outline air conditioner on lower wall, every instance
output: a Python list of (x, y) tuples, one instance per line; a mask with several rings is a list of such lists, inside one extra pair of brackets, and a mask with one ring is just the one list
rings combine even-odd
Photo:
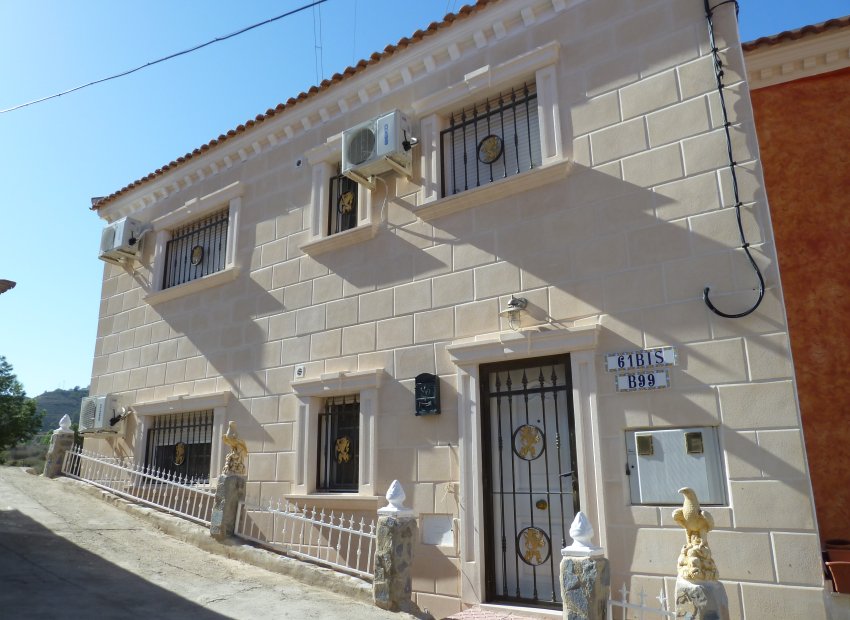
[(123, 421), (126, 414), (124, 399), (114, 393), (101, 396), (90, 396), (82, 399), (80, 413), (79, 432), (85, 434), (115, 434), (123, 431)]

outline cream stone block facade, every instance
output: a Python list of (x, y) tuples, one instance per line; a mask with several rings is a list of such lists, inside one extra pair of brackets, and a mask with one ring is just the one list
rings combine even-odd
[[(136, 261), (104, 267), (102, 298), (92, 371), (92, 394), (121, 393), (135, 409), (135, 430), (118, 437), (86, 439), (86, 447), (151, 459), (147, 433), (159, 417), (205, 410), (212, 397), (215, 421), (209, 472), (215, 478), (222, 464), (219, 425), (234, 419), (249, 448), (248, 499), (259, 504), (286, 498), (349, 510), (374, 510), (393, 479), (400, 479), (421, 522), (413, 572), (414, 600), (439, 618), (480, 602), (550, 610), (558, 605), (501, 589), (506, 575), (529, 580), (518, 556), (501, 564), (506, 547), (519, 554), (526, 516), (500, 511), (498, 499), (513, 482), (495, 454), (522, 464), (534, 450), (535, 427), (551, 453), (570, 443), (568, 459), (537, 475), (530, 513), (555, 557), (563, 541), (557, 519), (579, 508), (587, 514), (611, 563), (613, 586), (665, 588), (671, 598), (682, 531), (671, 521), (676, 486), (662, 499), (641, 497), (677, 468), (659, 447), (656, 474), (632, 468), (640, 456), (626, 443), (630, 433), (701, 433), (717, 497), (705, 503), (717, 522), (711, 540), (733, 618), (824, 617), (818, 546), (778, 272), (732, 5), (719, 7), (716, 25), (734, 114), (730, 121), (746, 235), (768, 284), (763, 303), (745, 319), (725, 319), (709, 311), (701, 296), (708, 285), (713, 303), (730, 313), (752, 306), (756, 278), (737, 240), (725, 134), (719, 123), (715, 76), (702, 1), (505, 0), (487, 4), (264, 118), (172, 168), (107, 200), (97, 210), (106, 225), (128, 215), (151, 227)], [(449, 184), (451, 119), (528, 85), (534, 96), (523, 113), (534, 166), (489, 181), (489, 164), (482, 164), (470, 186), (453, 194)], [(410, 178), (391, 171), (355, 189), (358, 210), (351, 229), (334, 233), (327, 228), (332, 178), (343, 159), (343, 131), (396, 108), (408, 116), (415, 139)], [(172, 287), (161, 288), (168, 238), (200, 208), (229, 211), (224, 269)], [(344, 490), (324, 488), (322, 458), (334, 455), (319, 437), (333, 403), (356, 400), (357, 481)], [(662, 389), (624, 391), (605, 355), (664, 348), (674, 349)], [(502, 382), (510, 375), (512, 388), (530, 384), (511, 406), (541, 406), (521, 424), (512, 419), (499, 428)], [(417, 376), (433, 373), (440, 388), (439, 414), (416, 416)], [(529, 302), (516, 318), (503, 312), (513, 295)], [(481, 134), (467, 151), (467, 162), (482, 156)]]

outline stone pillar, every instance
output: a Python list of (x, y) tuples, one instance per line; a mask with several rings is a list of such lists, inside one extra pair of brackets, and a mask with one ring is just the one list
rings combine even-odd
[(59, 428), (53, 431), (50, 442), (43, 473), (43, 477), (54, 478), (60, 475), (65, 453), (72, 449), (74, 442), (74, 432), (71, 428), (71, 420), (67, 414), (61, 418)]
[(592, 544), (591, 540), (595, 531), (582, 511), (578, 512), (570, 528), (570, 534), (574, 542), (561, 550), (560, 579), (563, 604), (563, 620), (605, 620), (607, 616), (607, 606), (610, 590), (610, 572), (608, 560), (603, 557), (604, 553), (603, 549)]
[(373, 583), (373, 599), (376, 606), (386, 610), (410, 612), (414, 610), (411, 598), (412, 583), (411, 576), (414, 543), (416, 539), (417, 525), (414, 512), (404, 506), (405, 493), (400, 483), (396, 479), (391, 485), (386, 495), (389, 505), (378, 510), (379, 515), (376, 538), (375, 573)]
[(223, 473), (219, 476), (211, 519), (210, 535), (217, 540), (222, 540), (232, 536), (235, 530), (238, 509), (240, 502), (245, 502), (246, 492), (246, 475)]
[(722, 584), (718, 581), (690, 581), (678, 576), (676, 584), (676, 610), (678, 618), (686, 618), (694, 620), (729, 620), (728, 599)]

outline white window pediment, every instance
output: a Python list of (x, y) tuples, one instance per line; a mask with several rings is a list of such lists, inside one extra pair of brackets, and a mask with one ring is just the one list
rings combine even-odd
[(333, 179), (338, 176), (342, 150), (342, 134), (337, 134), (308, 152), (306, 158), (312, 169), (311, 182), (312, 180), (310, 226), (310, 239), (300, 247), (307, 254), (314, 255), (350, 245), (374, 237), (377, 223), (373, 219), (372, 193), (368, 187), (357, 184), (353, 201), (357, 205), (351, 221), (331, 227), (332, 205), (331, 187)]
[[(423, 183), (420, 205), (415, 211), (418, 216), (427, 220), (486, 203), (496, 195), (502, 197), (564, 177), (569, 169), (562, 142), (556, 73), (561, 44), (553, 41), (495, 66), (487, 65), (466, 74), (463, 81), (414, 102), (412, 106), (421, 119), (420, 152)], [(466, 170), (466, 162), (473, 160), (482, 146), (484, 137), (495, 134), (504, 147), (500, 154), (502, 161), (493, 160), (495, 166), (501, 165), (501, 173), (488, 163), (482, 167), (477, 159), (470, 172)], [(503, 108), (510, 110), (510, 124), (516, 121), (519, 129), (512, 132), (503, 129)], [(507, 135), (523, 136), (517, 141), (526, 143), (524, 152), (506, 142)], [(473, 122), (468, 120), (469, 109), (483, 108)], [(449, 163), (452, 157), (461, 162), (461, 171)], [(506, 159), (513, 147), (511, 167)], [(516, 92), (520, 93), (520, 103), (515, 106)], [(465, 142), (471, 139), (476, 143), (470, 147)], [(488, 189), (502, 184), (498, 190)]]
[[(189, 200), (182, 206), (152, 221), (151, 225), (156, 236), (150, 292), (144, 299), (151, 304), (156, 304), (233, 281), (240, 273), (236, 262), (238, 231), (243, 185), (237, 181), (215, 192)], [(167, 275), (179, 263), (189, 261), (193, 268), (197, 259), (198, 264), (207, 260), (216, 262), (207, 269), (196, 270), (190, 274), (176, 278)], [(184, 247), (170, 246), (169, 242), (177, 235), (182, 235), (186, 240)], [(197, 232), (190, 229), (195, 222), (199, 223)], [(198, 252), (194, 251), (196, 246), (202, 249)], [(217, 212), (223, 215), (217, 217)]]
[(299, 452), (293, 491), (298, 495), (314, 494), (318, 488), (319, 416), (325, 408), (326, 399), (340, 396), (357, 395), (359, 399), (359, 459), (358, 488), (350, 494), (368, 498), (375, 495), (377, 466), (377, 421), (379, 404), (378, 391), (387, 373), (382, 369), (366, 371), (329, 373), (314, 379), (297, 380), (292, 382), (292, 388), (299, 400), (298, 412), (297, 447)]

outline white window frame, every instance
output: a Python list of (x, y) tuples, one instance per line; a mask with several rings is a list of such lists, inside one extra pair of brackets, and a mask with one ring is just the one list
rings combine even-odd
[(311, 185), (310, 239), (300, 247), (307, 254), (314, 255), (374, 238), (377, 228), (377, 223), (373, 215), (372, 192), (368, 187), (358, 183), (357, 210), (357, 223), (353, 228), (330, 235), (327, 229), (329, 202), (329, 187), (331, 178), (337, 175), (342, 153), (342, 133), (330, 137), (324, 144), (310, 150), (305, 156), (312, 170)]
[[(326, 495), (330, 497), (363, 496), (374, 497), (376, 492), (377, 456), (377, 420), (379, 413), (379, 388), (386, 374), (383, 369), (365, 371), (326, 373), (315, 379), (293, 380), (292, 387), (298, 399), (297, 430), (297, 450), (301, 453), (296, 459), (296, 474), (293, 486), (293, 495)], [(325, 399), (332, 396), (344, 396), (359, 394), (360, 410), (358, 489), (356, 493), (332, 492), (317, 489), (318, 417), (324, 406)]]
[[(428, 220), (521, 192), (566, 176), (568, 167), (562, 138), (556, 68), (559, 59), (560, 43), (553, 41), (496, 66), (486, 65), (465, 75), (464, 80), (446, 89), (413, 102), (413, 109), (421, 120), (419, 141), (422, 177), (419, 206), (415, 211), (420, 218)], [(542, 164), (539, 168), (498, 180), (446, 197), (440, 196), (442, 165), (440, 158), (440, 132), (448, 126), (448, 117), (452, 112), (530, 79), (533, 74), (536, 88)]]
[(160, 416), (194, 412), (213, 409), (213, 422), (210, 464), (210, 481), (216, 480), (223, 468), (226, 455), (222, 447), (222, 438), (226, 431), (228, 406), (234, 395), (229, 391), (206, 395), (177, 397), (163, 401), (157, 401), (146, 403), (135, 403), (130, 405), (137, 420), (136, 437), (134, 444), (134, 458), (137, 463), (143, 463), (146, 455), (148, 431), (153, 425), (156, 417)]
[[(153, 232), (156, 240), (151, 277), (151, 290), (144, 299), (149, 303), (154, 304), (197, 292), (232, 281), (238, 276), (239, 269), (236, 263), (238, 229), (243, 189), (243, 185), (238, 181), (204, 196), (191, 199), (182, 206), (152, 221)], [(228, 207), (228, 225), (226, 245), (225, 265), (223, 269), (207, 275), (166, 289), (162, 288), (166, 258), (166, 247), (175, 229)]]

